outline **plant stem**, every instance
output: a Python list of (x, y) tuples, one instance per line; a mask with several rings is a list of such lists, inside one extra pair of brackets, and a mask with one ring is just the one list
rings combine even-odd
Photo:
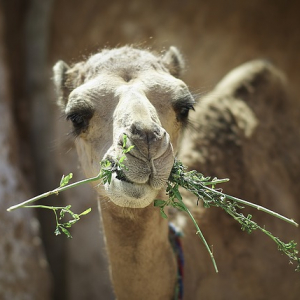
[(42, 194), (35, 197), (29, 199), (23, 202), (16, 205), (12, 206), (7, 209), (7, 211), (12, 211), (21, 207), (25, 207), (26, 205), (28, 208), (28, 204), (30, 204), (43, 198), (45, 198), (51, 195), (57, 195), (61, 192), (80, 185), (85, 183), (89, 183), (101, 179), (101, 171), (97, 176), (79, 181), (62, 187), (59, 187), (53, 190)]
[(38, 205), (29, 205), (27, 206), (27, 205), (22, 207), (27, 208), (42, 208), (46, 209), (55, 210), (63, 209), (66, 207), (56, 207), (52, 206)]
[(246, 205), (257, 209), (280, 219), (284, 221), (297, 227), (300, 226), (292, 219), (290, 219), (275, 212), (268, 209), (264, 207), (235, 197), (231, 196), (210, 188), (208, 187), (206, 187), (206, 189), (212, 192), (221, 196), (223, 196), (233, 201), (235, 201), (244, 205)]
[(214, 185), (227, 182), (230, 180), (227, 178), (224, 179), (217, 179), (212, 181), (206, 182), (205, 181), (201, 182), (202, 184), (202, 185), (206, 186), (210, 185)]
[(196, 221), (188, 208), (181, 202), (184, 206), (186, 211), (193, 222), (197, 230), (196, 234), (198, 234), (200, 239), (201, 239), (205, 246), (207, 250), (208, 251), (214, 266), (216, 273), (218, 273), (218, 270), (217, 265), (212, 252), (209, 246), (200, 229)]

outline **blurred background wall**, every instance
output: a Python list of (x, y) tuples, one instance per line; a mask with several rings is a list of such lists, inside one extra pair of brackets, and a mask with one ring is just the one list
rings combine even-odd
[[(153, 49), (159, 53), (171, 45), (176, 45), (184, 55), (187, 67), (183, 78), (193, 92), (204, 94), (212, 90), (215, 85), (228, 71), (242, 63), (255, 58), (265, 58), (275, 63), (288, 77), (293, 109), (293, 119), (299, 119), (300, 42), (300, 1), (270, 0), (209, 0), (156, 0), (150, 1), (132, 0), (124, 1), (84, 0), (0, 0), (0, 141), (0, 197), (0, 255), (0, 299), (113, 299), (110, 285), (95, 196), (88, 186), (73, 190), (53, 199), (51, 203), (71, 203), (75, 211), (80, 211), (92, 206), (93, 212), (72, 229), (73, 240), (54, 236), (54, 218), (49, 212), (33, 211), (6, 213), (5, 208), (36, 194), (56, 187), (62, 174), (73, 172), (77, 178), (82, 178), (68, 127), (55, 105), (55, 97), (51, 80), (53, 64), (60, 59), (70, 63), (77, 62), (104, 47), (114, 47), (129, 44)], [(14, 228), (22, 228), (22, 234), (13, 234)], [(3, 279), (23, 283), (15, 286)], [(12, 252), (19, 260), (16, 265)], [(33, 253), (40, 259), (32, 259)], [(19, 265), (25, 266), (21, 271)]]

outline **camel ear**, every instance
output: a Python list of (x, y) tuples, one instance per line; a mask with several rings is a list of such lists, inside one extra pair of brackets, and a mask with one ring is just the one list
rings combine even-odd
[(62, 61), (58, 61), (54, 66), (53, 68), (53, 72), (54, 74), (53, 79), (56, 89), (58, 100), (57, 98), (57, 103), (63, 110), (65, 107), (67, 102), (68, 90), (66, 83), (67, 83), (67, 73), (70, 69), (70, 68), (66, 63)]
[(181, 54), (177, 48), (173, 46), (171, 46), (167, 52), (165, 54), (162, 59), (163, 64), (167, 67), (171, 75), (178, 78), (181, 74), (185, 66), (184, 60)]
[(69, 67), (66, 63), (62, 61), (58, 61), (53, 67), (54, 77), (53, 77), (56, 88), (58, 98), (57, 103), (63, 110), (68, 102), (68, 97), (71, 91), (83, 83), (84, 79), (83, 72), (83, 68), (84, 63), (82, 62), (76, 64), (72, 67)]

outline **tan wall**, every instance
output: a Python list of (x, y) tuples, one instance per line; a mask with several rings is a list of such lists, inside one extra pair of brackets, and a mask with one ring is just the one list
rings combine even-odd
[(1, 235), (0, 240), (0, 299), (6, 300), (13, 299), (20, 300), (24, 299), (41, 300), (45, 300), (50, 299), (51, 285), (51, 281), (47, 259), (44, 254), (42, 242), (39, 236), (39, 224), (37, 219), (33, 210), (17, 211), (13, 213), (8, 213), (5, 209), (29, 197), (32, 192), (20, 170), (20, 162), (22, 158), (19, 154), (19, 149), (20, 145), (17, 137), (17, 133), (12, 112), (13, 103), (12, 92), (9, 82), (10, 71), (7, 62), (7, 53), (4, 44), (4, 32), (3, 27), (4, 23), (2, 11), (0, 8), (0, 114), (1, 118), (0, 127), (0, 228)]

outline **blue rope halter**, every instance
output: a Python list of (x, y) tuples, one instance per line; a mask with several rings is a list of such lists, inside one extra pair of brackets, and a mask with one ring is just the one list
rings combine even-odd
[(182, 232), (171, 223), (169, 223), (169, 240), (172, 246), (175, 256), (176, 254), (177, 268), (177, 282), (175, 287), (175, 291), (174, 300), (182, 300), (183, 298), (183, 285), (184, 265), (184, 258), (182, 244), (181, 240), (182, 234)]

